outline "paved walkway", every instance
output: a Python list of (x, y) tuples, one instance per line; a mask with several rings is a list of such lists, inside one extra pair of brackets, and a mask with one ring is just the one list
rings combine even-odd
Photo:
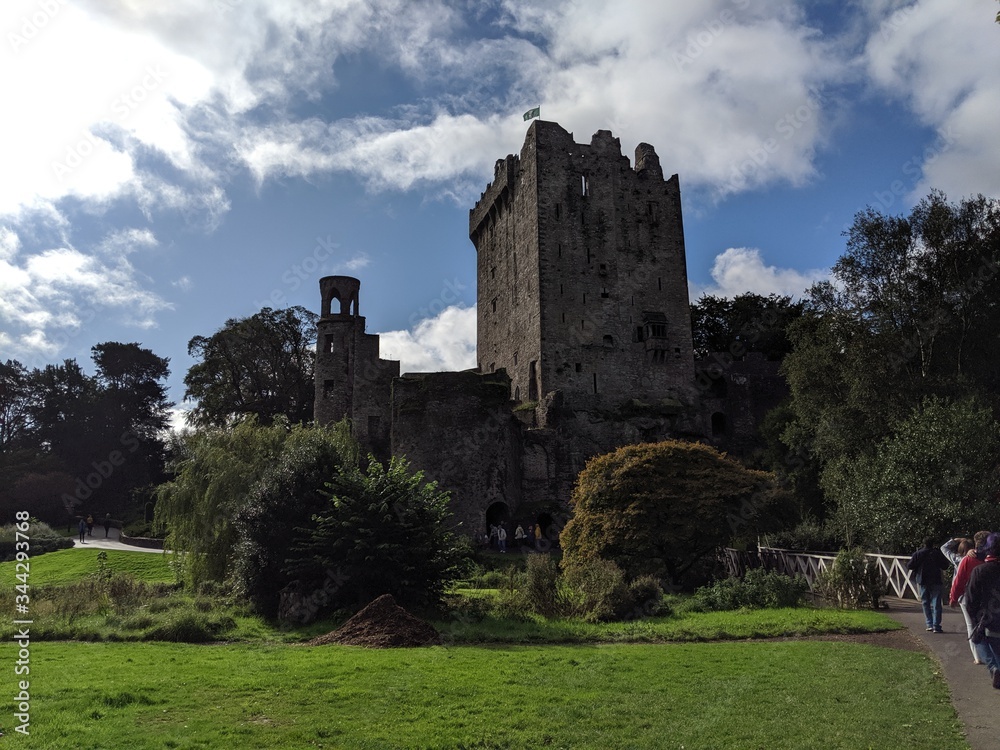
[(972, 750), (997, 750), (1000, 746), (1000, 691), (992, 689), (987, 667), (975, 665), (968, 643), (965, 623), (961, 610), (945, 606), (942, 620), (943, 634), (928, 633), (920, 601), (887, 598), (889, 616), (906, 626), (912, 634), (926, 645), (940, 663), (951, 692), (952, 701), (966, 730), (968, 742)]
[(106, 539), (104, 527), (96, 523), (93, 529), (93, 536), (87, 536), (84, 543), (80, 543), (78, 533), (74, 538), (74, 548), (87, 548), (123, 550), (162, 554), (163, 550), (146, 548), (123, 543), (119, 541), (120, 530), (111, 528)]

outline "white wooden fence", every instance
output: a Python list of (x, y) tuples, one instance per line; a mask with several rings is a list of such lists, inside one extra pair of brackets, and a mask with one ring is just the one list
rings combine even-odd
[[(820, 572), (825, 571), (835, 558), (835, 553), (798, 551), (758, 546), (757, 550), (741, 551), (729, 548), (724, 548), (724, 560), (730, 576), (742, 577), (748, 569), (759, 567), (792, 576), (801, 575), (807, 580), (811, 591)], [(919, 589), (910, 572), (905, 568), (910, 556), (896, 556), (872, 553), (866, 553), (866, 557), (876, 562), (886, 588), (886, 592), (899, 598), (920, 600)]]

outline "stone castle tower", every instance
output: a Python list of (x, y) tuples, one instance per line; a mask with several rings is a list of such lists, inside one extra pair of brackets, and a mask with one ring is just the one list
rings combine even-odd
[[(320, 279), (321, 313), (317, 326), (317, 351), (315, 367), (314, 419), (321, 424), (330, 424), (346, 417), (351, 420), (354, 434), (361, 444), (381, 458), (390, 456), (390, 401), (392, 380), (400, 375), (399, 361), (379, 359), (379, 335), (365, 333), (365, 318), (359, 315), (360, 280), (345, 276), (329, 276)], [(333, 312), (333, 300), (339, 302), (339, 311)]]
[(399, 375), (399, 362), (378, 359), (378, 335), (367, 334), (358, 309), (359, 280), (344, 275), (321, 278), (322, 313), (318, 324), (315, 419), (324, 425), (348, 416), (360, 444), (380, 458), (401, 454), (452, 495), (452, 509), (465, 534), (481, 536), (489, 522), (538, 524), (555, 540), (576, 477), (588, 458), (626, 444), (675, 437), (703, 437), (706, 432), (696, 390), (678, 176), (665, 179), (654, 148), (640, 143), (634, 169), (609, 131), (598, 131), (586, 146), (554, 122), (532, 121), (520, 153), (496, 162), (494, 179), (470, 213), (469, 234), (477, 253), (478, 371)]
[(478, 362), (481, 373), (504, 368), (511, 377), (513, 401), (537, 401), (548, 392), (561, 392), (567, 403), (586, 409), (615, 407), (630, 398), (646, 401), (690, 396), (694, 378), (692, 345), (679, 185), (676, 174), (666, 181), (652, 145), (638, 145), (634, 170), (610, 131), (597, 131), (589, 145), (575, 143), (572, 135), (555, 123), (533, 120), (519, 156), (511, 155), (496, 163), (494, 179), (470, 213), (470, 237), (477, 251), (478, 307)]

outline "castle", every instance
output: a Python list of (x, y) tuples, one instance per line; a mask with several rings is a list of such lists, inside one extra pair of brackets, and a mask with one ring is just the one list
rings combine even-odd
[(588, 458), (626, 444), (670, 438), (709, 439), (725, 429), (717, 387), (711, 395), (698, 388), (693, 353), (679, 184), (676, 174), (665, 179), (654, 147), (640, 143), (633, 167), (610, 131), (598, 131), (587, 146), (554, 122), (533, 120), (519, 154), (496, 161), (493, 180), (469, 214), (469, 234), (477, 254), (477, 369), (461, 372), (400, 374), (399, 362), (379, 359), (379, 336), (365, 333), (365, 319), (359, 312), (360, 281), (352, 277), (332, 276), (320, 279), (321, 301), (315, 373), (315, 420), (323, 425), (348, 416), (359, 442), (381, 459), (400, 454), (451, 493), (453, 510), (464, 533), (481, 536), (491, 522), (538, 524), (553, 537), (565, 519), (573, 482)]

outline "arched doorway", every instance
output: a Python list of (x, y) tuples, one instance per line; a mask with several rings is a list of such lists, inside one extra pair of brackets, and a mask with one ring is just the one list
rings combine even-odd
[[(495, 549), (502, 550), (506, 549), (506, 544), (502, 544), (502, 537), (506, 535), (509, 537), (512, 532), (507, 528), (510, 516), (509, 509), (506, 503), (502, 502), (495, 502), (488, 507), (485, 514), (486, 530), (490, 546)], [(505, 534), (499, 534), (501, 528), (504, 530)]]

